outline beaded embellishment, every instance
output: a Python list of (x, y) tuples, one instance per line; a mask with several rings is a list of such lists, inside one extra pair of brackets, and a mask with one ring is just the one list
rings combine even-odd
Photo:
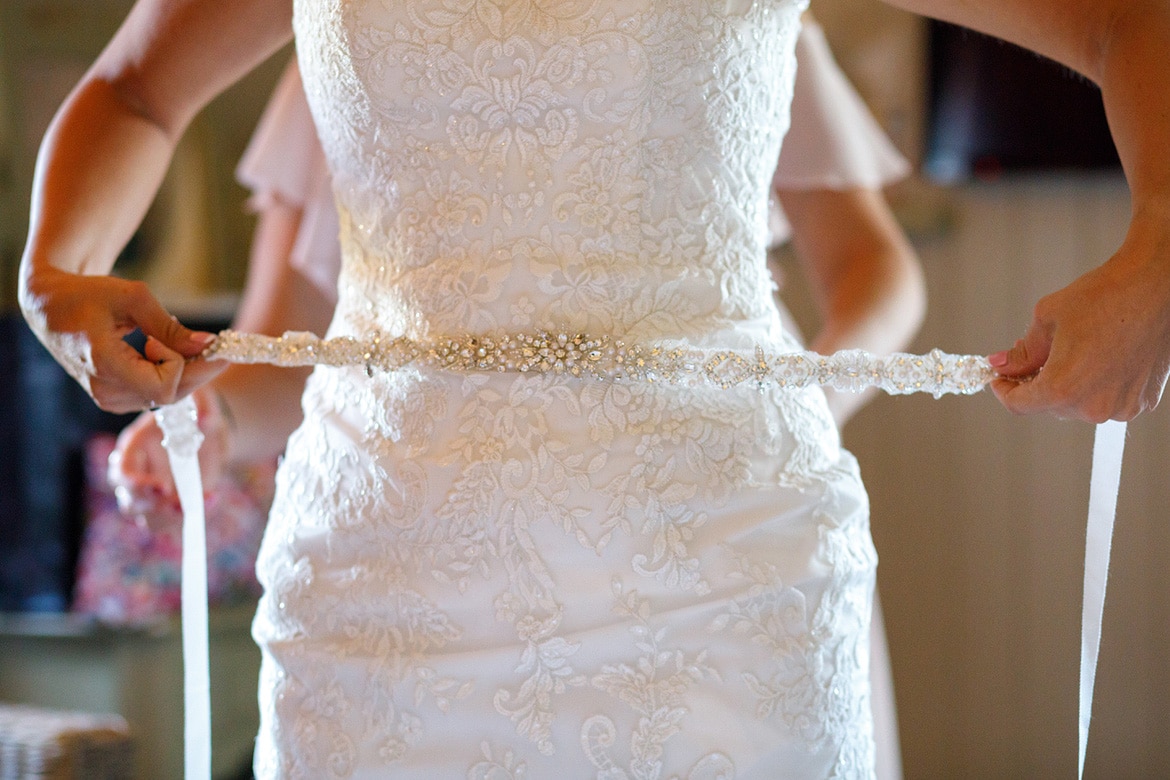
[(981, 390), (995, 375), (985, 357), (949, 354), (936, 349), (924, 355), (897, 353), (881, 357), (861, 350), (844, 350), (828, 356), (812, 352), (769, 352), (758, 346), (752, 351), (703, 349), (687, 346), (628, 344), (613, 337), (544, 332), (486, 335), (470, 335), (425, 341), (374, 334), (363, 339), (348, 337), (322, 339), (309, 332), (289, 332), (277, 338), (224, 330), (204, 354), (208, 359), (242, 363), (263, 363), (289, 367), (319, 365), (364, 367), (371, 376), (374, 370), (388, 371), (413, 366), (461, 372), (530, 372), (553, 373), (609, 382), (650, 382), (690, 386), (709, 385), (726, 388), (752, 384), (758, 387), (802, 388), (815, 384), (858, 393), (872, 386), (894, 395), (928, 391), (936, 398), (945, 394), (972, 394)]

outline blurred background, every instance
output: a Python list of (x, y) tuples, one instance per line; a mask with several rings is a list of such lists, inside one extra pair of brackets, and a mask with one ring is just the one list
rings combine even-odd
[[(1041, 778), (1075, 772), (1081, 583), (1093, 427), (1048, 419), (1012, 418), (985, 394), (967, 398), (880, 397), (845, 429), (846, 444), (858, 455), (869, 488), (907, 778)], [(138, 735), (136, 766), (140, 777), (179, 777), (181, 671), (169, 552), (147, 537), (114, 538), (98, 518), (109, 516), (111, 500), (99, 484), (110, 435), (127, 420), (100, 413), (40, 349), (15, 310), (14, 278), (27, 226), (28, 195), (36, 147), (51, 115), (130, 7), (128, 0), (2, 0), (0, 18), (0, 702), (122, 714)], [(1123, 239), (1129, 213), (1128, 192), (1107, 139), (1095, 89), (1055, 65), (970, 33), (935, 25), (867, 0), (815, 0), (813, 5), (840, 62), (918, 175), (889, 194), (924, 263), (930, 294), (929, 314), (914, 350), (986, 353), (1008, 346), (1024, 332), (1034, 301), (1103, 261)], [(1130, 425), (1107, 602), (1087, 777), (1170, 778), (1170, 479), (1167, 474), (1170, 411), (1162, 408)], [(253, 221), (232, 173), (289, 51), (284, 52), (211, 106), (190, 129), (155, 207), (117, 266), (120, 273), (147, 280), (169, 307), (189, 324), (218, 329), (230, 319), (244, 274)], [(223, 574), (212, 624), (217, 777), (245, 776), (255, 719), (254, 680), (259, 657), (247, 633), (254, 590), (246, 578), (251, 516), (264, 501), (244, 488), (223, 501), (238, 535), (219, 541)], [(785, 275), (785, 297), (806, 329), (816, 325), (795, 267)]]
[[(54, 776), (176, 778), (182, 777), (182, 667), (177, 620), (179, 544), (174, 534), (153, 534), (119, 514), (104, 480), (104, 461), (113, 444), (113, 434), (133, 418), (104, 414), (57, 366), (29, 332), (15, 306), (15, 277), (27, 229), (29, 194), (36, 151), (49, 120), (132, 6), (131, 0), (0, 0), (0, 756), (0, 776), (41, 777), (27, 766), (17, 772), (10, 757), (20, 749), (32, 763), (46, 761), (79, 728), (73, 720), (50, 718), (32, 743), (5, 720), (4, 703), (119, 714), (134, 737), (133, 775), (122, 767), (105, 731), (89, 740), (90, 755), (108, 754), (110, 765)], [(229, 323), (243, 282), (254, 221), (245, 204), (248, 194), (234, 179), (234, 170), (291, 47), (209, 106), (188, 129), (156, 203), (116, 265), (116, 273), (146, 280), (168, 308), (188, 325), (216, 331)], [(212, 533), (212, 642), (215, 773), (218, 778), (247, 777), (257, 720), (255, 693), (259, 654), (248, 633), (257, 590), (251, 570), (266, 502), (263, 472), (216, 492), (208, 509), (220, 530)]]

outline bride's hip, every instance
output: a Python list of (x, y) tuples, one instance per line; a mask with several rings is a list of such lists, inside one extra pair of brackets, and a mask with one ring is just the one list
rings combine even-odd
[(689, 387), (649, 382), (603, 382), (549, 373), (502, 373), (407, 369), (384, 372), (323, 367), (311, 377), (304, 401), (305, 424), (290, 443), (290, 457), (300, 448), (338, 450), (375, 468), (396, 468), (406, 462), (459, 471), (479, 464), (484, 471), (502, 470), (513, 483), (541, 475), (595, 487), (621, 479), (670, 481), (694, 486), (694, 497), (721, 495), (752, 486), (801, 485), (835, 473), (842, 455), (836, 430), (819, 389)]

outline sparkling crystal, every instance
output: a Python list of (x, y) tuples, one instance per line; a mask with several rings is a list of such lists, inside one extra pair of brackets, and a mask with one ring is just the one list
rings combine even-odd
[(323, 365), (363, 367), (372, 377), (374, 369), (392, 371), (412, 364), (451, 371), (548, 372), (615, 382), (633, 380), (691, 386), (708, 385), (727, 389), (747, 384), (762, 391), (771, 387), (798, 389), (816, 383), (856, 393), (873, 386), (892, 394), (925, 391), (937, 396), (946, 393), (970, 394), (981, 390), (994, 375), (985, 357), (952, 355), (936, 350), (926, 355), (895, 354), (884, 357), (861, 351), (845, 351), (826, 356), (810, 352), (770, 352), (759, 345), (751, 350), (714, 350), (662, 344), (631, 344), (605, 336), (543, 332), (476, 334), (422, 341), (399, 337), (387, 340), (383, 333), (375, 333), (363, 341), (346, 336), (324, 340), (311, 333), (290, 332), (275, 338), (227, 330), (222, 332), (205, 354), (209, 359), (288, 366)]

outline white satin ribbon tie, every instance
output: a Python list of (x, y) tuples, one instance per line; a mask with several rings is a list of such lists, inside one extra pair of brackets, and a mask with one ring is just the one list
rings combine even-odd
[(183, 511), (181, 569), (181, 621), (184, 686), (184, 760), (186, 780), (211, 780), (211, 722), (206, 530), (201, 473), (198, 460), (198, 450), (204, 438), (197, 424), (197, 411), (193, 400), (189, 396), (173, 404), (157, 410), (155, 415), (164, 436), (163, 445), (166, 449)]
[(1097, 426), (1094, 444), (1086, 538), (1083, 593), (1079, 698), (1078, 778), (1083, 778), (1102, 625), (1105, 594), (1127, 424), (1123, 422), (1108, 421)]

